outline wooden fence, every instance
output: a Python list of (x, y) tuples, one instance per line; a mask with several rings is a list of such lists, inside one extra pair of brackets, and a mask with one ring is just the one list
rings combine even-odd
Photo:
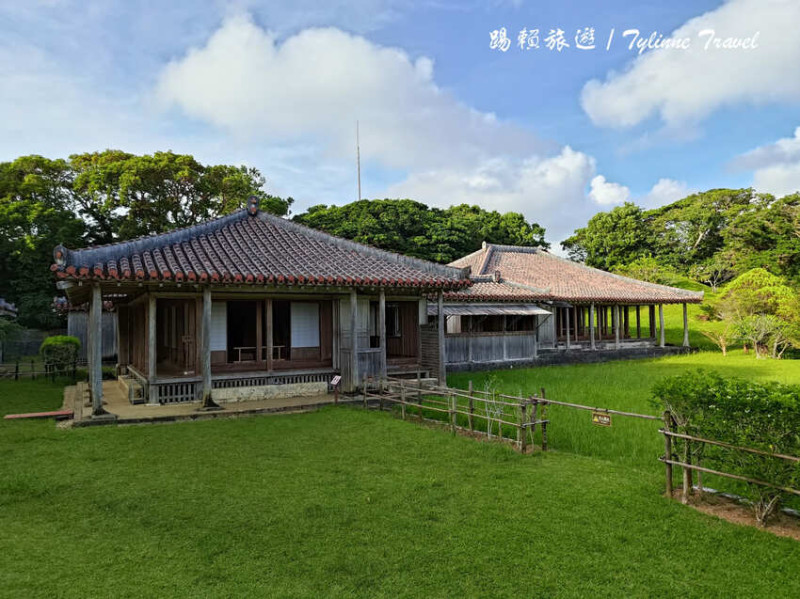
[[(702, 493), (703, 487), (701, 474), (705, 473), (779, 490), (786, 493), (800, 496), (800, 490), (782, 486), (766, 481), (751, 478), (736, 474), (704, 467), (698, 463), (692, 463), (692, 451), (691, 444), (710, 445), (730, 451), (739, 451), (800, 464), (800, 457), (777, 453), (749, 447), (734, 445), (720, 441), (675, 432), (675, 421), (670, 411), (665, 411), (663, 417), (664, 427), (658, 431), (664, 435), (665, 451), (664, 457), (659, 458), (665, 465), (666, 495), (673, 496), (673, 465), (682, 469), (682, 486), (681, 499), (683, 503), (688, 503), (690, 494), (693, 488), (692, 473), (696, 471), (698, 479), (697, 487)], [(683, 460), (676, 460), (673, 450), (673, 439), (678, 439), (686, 442)]]
[(59, 366), (45, 364), (37, 360), (23, 361), (18, 360), (12, 364), (5, 364), (0, 367), (0, 380), (13, 380), (17, 381), (23, 379), (35, 380), (38, 378), (48, 378), (54, 381), (58, 377), (70, 377), (74, 383), (77, 379), (77, 374), (78, 362), (74, 361), (70, 364)]
[(665, 454), (658, 459), (666, 466), (666, 489), (669, 496), (673, 494), (673, 465), (682, 468), (682, 500), (686, 503), (692, 490), (692, 472), (698, 472), (698, 488), (702, 489), (702, 472), (714, 475), (777, 489), (783, 492), (800, 496), (800, 490), (735, 474), (712, 469), (691, 462), (691, 450), (683, 460), (676, 460), (673, 451), (673, 439), (679, 439), (689, 443), (707, 444), (733, 451), (741, 451), (800, 464), (800, 457), (775, 453), (748, 447), (736, 446), (716, 440), (696, 437), (676, 432), (671, 414), (666, 411), (662, 417), (555, 400), (547, 397), (542, 387), (538, 395), (523, 397), (473, 389), (471, 381), (467, 390), (436, 386), (426, 388), (421, 380), (390, 378), (386, 380), (363, 379), (363, 399), (365, 408), (368, 402), (377, 402), (381, 409), (393, 405), (399, 406), (402, 419), (433, 421), (447, 424), (452, 432), (463, 431), (510, 442), (520, 451), (525, 452), (533, 448), (537, 425), (541, 434), (540, 446), (542, 451), (548, 451), (547, 431), (550, 421), (546, 409), (552, 405), (592, 412), (593, 419), (613, 416), (662, 422), (665, 428), (653, 429), (664, 436)]

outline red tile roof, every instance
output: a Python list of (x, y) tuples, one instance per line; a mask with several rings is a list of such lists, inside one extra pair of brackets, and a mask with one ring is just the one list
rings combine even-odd
[(456, 289), (467, 286), (471, 283), (462, 270), (388, 252), (332, 236), (250, 207), (220, 218), (183, 229), (130, 241), (73, 251), (58, 245), (54, 251), (55, 263), (51, 268), (59, 278), (128, 281), (165, 281), (178, 282), (356, 286), (367, 285)]
[[(580, 303), (598, 302), (654, 304), (659, 303), (700, 303), (704, 294), (672, 287), (645, 282), (596, 269), (556, 256), (537, 248), (484, 244), (483, 248), (449, 264), (460, 268), (469, 267), (475, 284), (468, 289), (447, 294), (448, 300), (514, 300), (526, 293), (540, 301), (562, 301)], [(489, 276), (497, 282), (485, 284), (477, 281), (485, 281)]]

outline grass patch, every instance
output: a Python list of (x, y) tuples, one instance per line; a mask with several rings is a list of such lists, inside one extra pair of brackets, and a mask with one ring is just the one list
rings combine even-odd
[[(162, 596), (181, 597), (278, 596), (425, 597), (448, 596), (798, 596), (800, 555), (795, 542), (705, 516), (661, 497), (661, 475), (612, 462), (561, 453), (524, 456), (496, 444), (485, 444), (402, 422), (385, 414), (340, 407), (309, 414), (135, 427), (56, 430), (50, 422), (0, 422), (0, 528), (0, 596)], [(40, 390), (0, 381), (0, 396), (30, 394), (39, 409), (51, 408), (59, 397), (44, 381)]]

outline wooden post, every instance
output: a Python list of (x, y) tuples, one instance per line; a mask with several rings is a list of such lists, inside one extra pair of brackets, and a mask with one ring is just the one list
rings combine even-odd
[(470, 379), (468, 383), (468, 423), (470, 431), (474, 431), (474, 410), (473, 381)]
[(545, 452), (547, 451), (547, 408), (545, 389), (541, 387), (541, 398), (542, 398), (540, 415), (542, 431), (542, 451)]
[(520, 403), (520, 427), (518, 430), (518, 437), (520, 452), (525, 453), (527, 449), (527, 440), (528, 430), (526, 426), (527, 422), (527, 406), (524, 401)]
[(684, 333), (683, 336), (683, 347), (689, 347), (688, 317), (687, 306), (685, 302), (682, 304)]
[(387, 376), (387, 360), (386, 337), (386, 322), (385, 292), (382, 287), (379, 292), (379, 341), (381, 353), (380, 356), (380, 377), (385, 380)]
[(624, 339), (630, 337), (629, 332), (629, 306), (623, 306), (623, 322), (622, 333), (621, 337)]
[(444, 313), (443, 298), (443, 291), (440, 289), (437, 295), (438, 309), (438, 332), (439, 354), (439, 370), (438, 375), (439, 381), (439, 385), (443, 387), (447, 387), (446, 372), (446, 357), (445, 334), (445, 325), (446, 317)]
[[(673, 490), (673, 473), (672, 464), (665, 462), (666, 472), (666, 493), (668, 497), (672, 498)], [(665, 410), (663, 414), (663, 419), (665, 432), (672, 432), (672, 416), (670, 410)], [(669, 435), (665, 434), (665, 460), (672, 460), (672, 439)]]
[(405, 420), (406, 418), (406, 391), (405, 384), (401, 378), (400, 385), (401, 412), (402, 419)]
[(265, 361), (264, 358), (264, 341), (262, 331), (263, 327), (263, 323), (262, 319), (264, 310), (261, 301), (255, 301), (256, 309), (256, 361), (259, 368), (263, 369)]
[(149, 294), (148, 299), (148, 353), (147, 357), (148, 369), (148, 404), (153, 405), (159, 405), (158, 392), (158, 388), (153, 384), (156, 379), (157, 371), (157, 299), (153, 294)]
[(569, 308), (564, 308), (562, 313), (565, 318), (564, 319), (565, 330), (566, 336), (566, 349), (570, 349), (571, 346), (570, 341), (570, 325), (569, 312)]
[(572, 315), (573, 321), (573, 325), (574, 337), (577, 345), (580, 333), (580, 329), (578, 323), (578, 309), (576, 305), (573, 305)]
[(421, 380), (421, 373), (419, 367), (417, 370), (417, 392), (418, 414), (418, 419), (421, 424), (423, 419), (422, 406), (423, 401), (422, 397)]
[(665, 345), (665, 340), (664, 319), (663, 304), (659, 304), (659, 319), (660, 337), (659, 346), (663, 348)]
[(91, 302), (89, 312), (89, 327), (88, 331), (89, 355), (89, 383), (92, 401), (92, 415), (100, 415), (104, 413), (103, 405), (102, 372), (102, 295), (99, 283), (92, 284)]
[(649, 325), (649, 337), (655, 341), (656, 337), (655, 309), (655, 305), (648, 305)]
[(538, 407), (539, 403), (538, 399), (534, 396), (529, 398), (532, 404), (530, 416), (531, 420), (531, 445), (535, 450), (535, 433), (536, 423), (538, 419)]
[(448, 406), (450, 414), (450, 426), (452, 434), (455, 435), (456, 433), (456, 420), (457, 416), (456, 411), (456, 398), (452, 392), (448, 392)]
[(367, 402), (367, 375), (366, 372), (363, 376), (363, 407), (366, 408), (368, 407)]
[[(689, 504), (689, 497), (692, 492), (692, 470), (687, 467), (682, 467), (682, 504)], [(688, 439), (684, 441), (683, 463), (691, 466), (692, 460), (691, 443)]]
[(636, 304), (636, 329), (637, 339), (641, 339), (641, 321), (640, 306)]
[(201, 337), (201, 353), (200, 357), (201, 363), (200, 371), (202, 377), (201, 408), (212, 408), (216, 406), (212, 396), (213, 390), (211, 371), (211, 336), (212, 306), (211, 289), (208, 285), (203, 288), (201, 327), (200, 333)]
[(589, 319), (590, 337), (590, 344), (591, 350), (596, 350), (595, 331), (594, 320), (595, 322), (595, 304), (591, 302), (590, 307)]
[(619, 350), (620, 346), (620, 308), (618, 304), (615, 304), (612, 308), (612, 320), (614, 329), (615, 341), (615, 349)]
[(273, 301), (270, 297), (266, 301), (266, 341), (266, 365), (267, 371), (272, 372), (274, 364), (274, 341), (273, 337), (274, 331)]
[(539, 315), (533, 315), (534, 322), (533, 341), (533, 358), (536, 359), (538, 358), (539, 331)]
[(350, 391), (357, 391), (358, 375), (358, 342), (357, 319), (357, 313), (358, 309), (357, 302), (357, 292), (355, 288), (351, 288), (350, 293), (350, 326), (351, 348), (350, 362), (351, 380), (349, 383)]

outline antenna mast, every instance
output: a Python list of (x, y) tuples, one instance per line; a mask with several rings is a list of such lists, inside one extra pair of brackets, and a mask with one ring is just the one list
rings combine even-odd
[(359, 127), (359, 122), (357, 119), (357, 132), (356, 130), (357, 136), (357, 168), (358, 190), (358, 200), (361, 201), (361, 186), (360, 163), (360, 150)]

